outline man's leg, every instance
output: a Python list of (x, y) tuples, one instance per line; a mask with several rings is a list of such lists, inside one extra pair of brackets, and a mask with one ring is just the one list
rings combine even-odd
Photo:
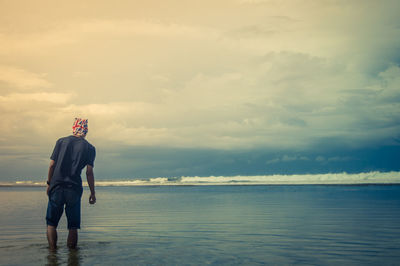
[(70, 248), (76, 248), (78, 240), (78, 234), (77, 229), (69, 229), (69, 232), (67, 242), (67, 246)]
[(55, 250), (57, 247), (57, 234), (56, 227), (54, 226), (48, 225), (47, 228), (47, 237), (49, 245), (49, 247), (51, 250)]
[(56, 229), (63, 212), (63, 205), (64, 207), (62, 192), (59, 187), (50, 192), (49, 197), (48, 205), (46, 214), (47, 232), (47, 237), (50, 249), (55, 250), (57, 247), (57, 233)]
[(65, 192), (66, 200), (66, 204), (65, 211), (66, 213), (69, 232), (67, 242), (68, 248), (76, 248), (78, 240), (78, 229), (80, 229), (81, 215), (81, 200), (82, 190), (66, 189)]

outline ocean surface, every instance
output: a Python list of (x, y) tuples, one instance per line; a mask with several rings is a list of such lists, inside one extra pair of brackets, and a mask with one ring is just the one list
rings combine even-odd
[(97, 204), (88, 205), (88, 191), (85, 187), (82, 203), (82, 228), (79, 233), (79, 247), (76, 251), (66, 248), (67, 229), (65, 215), (61, 219), (58, 232), (58, 251), (50, 252), (47, 247), (45, 216), (47, 201), (44, 187), (0, 187), (0, 265), (213, 265), (399, 265), (400, 257), (400, 185), (223, 185), (205, 186), (111, 186), (97, 187)]

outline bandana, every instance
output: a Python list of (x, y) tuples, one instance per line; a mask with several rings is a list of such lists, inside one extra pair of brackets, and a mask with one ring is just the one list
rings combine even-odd
[(78, 136), (86, 136), (86, 135), (88, 131), (88, 119), (77, 118), (76, 117), (72, 127), (73, 133), (73, 135)]

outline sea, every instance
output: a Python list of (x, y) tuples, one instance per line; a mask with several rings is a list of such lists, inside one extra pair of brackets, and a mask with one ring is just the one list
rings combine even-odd
[(93, 206), (88, 203), (89, 194), (86, 186), (82, 199), (82, 225), (79, 235), (78, 249), (69, 250), (66, 245), (67, 232), (65, 214), (61, 219), (58, 229), (58, 248), (55, 252), (48, 249), (45, 218), (47, 199), (44, 186), (23, 184), (0, 186), (0, 265), (400, 265), (400, 184), (243, 184), (239, 182), (214, 184), (204, 183), (176, 185), (177, 181), (159, 180), (153, 184), (128, 185), (104, 183), (96, 188), (97, 203)]

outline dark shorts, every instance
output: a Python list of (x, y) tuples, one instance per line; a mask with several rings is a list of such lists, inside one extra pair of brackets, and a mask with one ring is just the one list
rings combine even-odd
[(67, 219), (68, 226), (67, 224), (68, 229), (80, 229), (81, 213), (81, 201), (82, 191), (69, 187), (56, 186), (52, 189), (49, 195), (49, 199), (47, 211), (46, 215), (46, 219), (47, 225), (49, 225), (57, 227), (60, 219), (63, 213), (64, 205)]

